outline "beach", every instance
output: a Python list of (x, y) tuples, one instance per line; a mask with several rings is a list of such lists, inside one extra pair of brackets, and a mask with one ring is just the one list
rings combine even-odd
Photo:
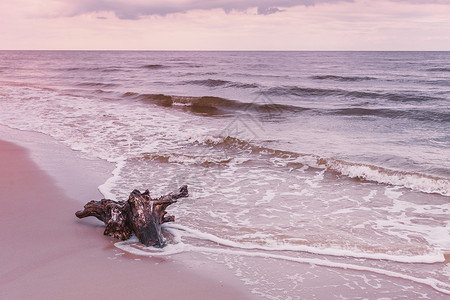
[[(114, 247), (115, 240), (103, 235), (104, 225), (93, 218), (78, 221), (74, 214), (84, 204), (67, 196), (64, 190), (58, 187), (50, 176), (41, 170), (30, 158), (27, 150), (10, 142), (0, 141), (0, 193), (2, 201), (2, 208), (0, 212), (0, 226), (2, 230), (2, 246), (0, 250), (1, 263), (0, 280), (0, 298), (5, 299), (149, 299), (252, 299), (251, 295), (240, 282), (233, 278), (222, 268), (216, 268), (186, 265), (169, 258), (145, 258), (125, 253)], [(83, 186), (96, 195), (99, 182), (92, 182), (90, 187)], [(78, 182), (72, 182), (75, 187)]]
[[(6, 144), (2, 156), (2, 209), (0, 221), (4, 246), (0, 249), (5, 268), (1, 268), (0, 298), (63, 298), (91, 293), (96, 296), (147, 298), (151, 292), (158, 298), (292, 299), (448, 299), (450, 292), (450, 238), (450, 121), (448, 79), (449, 52), (409, 52), (157, 51), (0, 51), (0, 139), (13, 144)], [(176, 219), (161, 226), (166, 240), (164, 248), (144, 247), (135, 236), (123, 242), (103, 236), (104, 224), (93, 217), (79, 220), (74, 216), (89, 200), (127, 200), (132, 190), (149, 191), (153, 198), (175, 191), (186, 184), (190, 194), (166, 210)], [(16, 161), (4, 156), (16, 154)]]

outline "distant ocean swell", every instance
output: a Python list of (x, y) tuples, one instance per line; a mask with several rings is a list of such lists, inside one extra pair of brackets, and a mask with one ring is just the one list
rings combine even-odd
[(109, 67), (73, 67), (64, 69), (60, 69), (63, 71), (76, 72), (84, 72), (88, 71), (95, 72), (119, 72), (124, 71), (124, 69), (118, 66), (111, 66)]
[(149, 69), (161, 69), (166, 68), (168, 67), (160, 64), (148, 64), (150, 65), (145, 65), (144, 68)]
[(77, 86), (84, 87), (93, 87), (110, 88), (115, 87), (118, 85), (116, 84), (110, 83), (92, 82), (83, 82), (78, 84), (77, 85)]
[(335, 88), (331, 89), (291, 86), (280, 86), (278, 87), (274, 87), (264, 91), (263, 93), (276, 96), (303, 96), (307, 97), (318, 96), (332, 96), (347, 97), (359, 99), (383, 99), (395, 102), (417, 102), (439, 100), (443, 100), (440, 98), (423, 95), (419, 95), (416, 93), (411, 93), (403, 92), (405, 93), (379, 92), (363, 91), (339, 89)]
[(362, 77), (354, 76), (347, 76), (329, 75), (314, 75), (316, 76), (311, 76), (312, 79), (319, 80), (330, 80), (346, 82), (354, 82), (372, 80), (377, 80), (377, 78), (373, 77), (366, 76)]
[[(426, 95), (426, 94), (421, 95), (416, 92), (392, 92), (370, 91), (348, 90), (340, 88), (319, 88), (304, 86), (287, 86), (267, 87), (257, 83), (239, 82), (220, 79), (204, 79), (200, 80), (194, 80), (179, 82), (180, 85), (196, 85), (205, 86), (213, 88), (229, 88), (252, 89), (258, 89), (257, 93), (265, 95), (276, 96), (303, 97), (324, 97), (333, 96), (359, 99), (386, 100), (394, 102), (415, 102), (438, 101), (444, 100), (444, 98)], [(329, 75), (313, 76), (312, 79), (325, 80), (352, 81), (376, 80), (370, 77), (348, 77)], [(434, 80), (432, 83), (435, 84)]]
[(119, 66), (121, 65), (116, 65), (97, 67), (76, 67), (62, 68), (61, 70), (65, 71), (76, 72), (93, 71), (108, 72), (112, 71), (117, 72), (127, 71), (137, 69), (146, 69), (149, 71), (158, 71), (164, 69), (174, 68), (182, 66), (183, 67), (198, 68), (203, 67), (200, 65), (180, 62), (172, 66), (170, 65), (159, 64), (133, 65), (127, 65)]
[(412, 119), (420, 121), (450, 122), (450, 113), (437, 111), (430, 111), (414, 108), (406, 110), (407, 109), (397, 109), (375, 108), (365, 108), (354, 107), (350, 108), (346, 108), (340, 109), (328, 110), (328, 113), (332, 115), (355, 116), (373, 116), (385, 118), (403, 118)]
[(427, 69), (427, 71), (434, 72), (450, 72), (450, 67), (437, 67), (435, 68), (431, 68)]
[(183, 82), (182, 84), (188, 84), (205, 86), (212, 87), (231, 87), (245, 89), (255, 89), (260, 87), (261, 86), (255, 83), (251, 83), (235, 82), (226, 80), (216, 79), (205, 79), (203, 80), (192, 80)]
[[(116, 70), (136, 68), (144, 68), (152, 70), (174, 67), (181, 67), (179, 66), (197, 68), (203, 67), (201, 65), (183, 62), (181, 61), (173, 61), (174, 65), (166, 65), (155, 63), (156, 64), (136, 65), (127, 65), (123, 66), (115, 65), (91, 68), (89, 67), (73, 67), (62, 69), (68, 71), (95, 71), (112, 70)], [(325, 80), (348, 81), (357, 81), (376, 80), (379, 78), (368, 76), (346, 76), (327, 74), (322, 75), (314, 75), (309, 77), (316, 80)], [(434, 72), (443, 73), (450, 72), (450, 67), (435, 67), (431, 68), (423, 69), (428, 72)], [(265, 65), (261, 65), (261, 67), (268, 67)]]

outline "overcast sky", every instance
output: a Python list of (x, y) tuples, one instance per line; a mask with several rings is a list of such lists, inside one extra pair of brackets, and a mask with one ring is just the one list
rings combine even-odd
[(222, 0), (0, 0), (0, 49), (121, 49), (144, 50), (450, 50), (450, 0)]

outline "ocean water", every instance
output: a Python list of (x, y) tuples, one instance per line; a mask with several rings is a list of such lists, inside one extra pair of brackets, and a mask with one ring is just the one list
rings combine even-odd
[[(107, 199), (126, 200), (133, 189), (149, 189), (154, 198), (187, 183), (191, 196), (167, 208), (177, 222), (164, 225), (166, 247), (159, 249), (142, 247), (136, 239), (116, 243), (117, 248), (143, 256), (170, 257), (191, 253), (200, 261), (213, 261), (227, 265), (258, 297), (270, 299), (328, 299), (333, 298), (450, 299), (450, 141), (450, 52), (258, 52), (0, 51), (0, 124), (19, 129), (45, 133), (71, 148), (114, 163), (116, 167), (110, 179), (98, 188)], [(81, 205), (92, 199), (79, 199)]]

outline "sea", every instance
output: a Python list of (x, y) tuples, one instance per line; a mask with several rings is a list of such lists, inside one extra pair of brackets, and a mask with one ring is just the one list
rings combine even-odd
[[(223, 264), (260, 299), (450, 299), (450, 52), (354, 52), (148, 51), (0, 51), (0, 124), (20, 130), (43, 133), (72, 149), (114, 164), (115, 170), (99, 189), (106, 199), (127, 200), (131, 190), (148, 190), (155, 198), (187, 184), (191, 195), (166, 209), (177, 221), (162, 226), (166, 242), (164, 248), (144, 247), (135, 239), (114, 243), (118, 250), (144, 257), (173, 258), (191, 253), (200, 263)], [(80, 207), (90, 199), (80, 199)]]

